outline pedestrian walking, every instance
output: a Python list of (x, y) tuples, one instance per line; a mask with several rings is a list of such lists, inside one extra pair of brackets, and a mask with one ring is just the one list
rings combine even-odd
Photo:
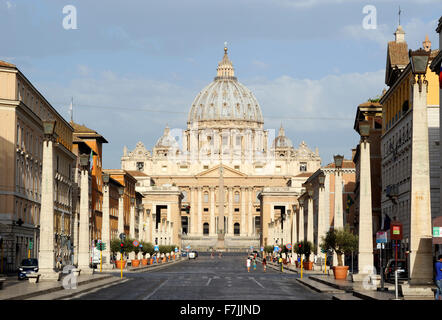
[(283, 261), (282, 256), (281, 258), (280, 256), (278, 261), (280, 265), (280, 271), (283, 272)]
[(253, 268), (255, 272), (256, 270), (256, 259), (253, 259)]
[(249, 257), (248, 256), (246, 263), (248, 273), (249, 271), (250, 273), (250, 269), (251, 261)]
[(265, 257), (264, 257), (262, 262), (263, 266), (263, 269), (265, 273), (266, 271), (266, 265), (267, 261)]
[(437, 288), (436, 291), (435, 300), (441, 300), (442, 294), (442, 255), (439, 255), (438, 257), (438, 261), (436, 261), (435, 266), (436, 271), (436, 275), (435, 280)]

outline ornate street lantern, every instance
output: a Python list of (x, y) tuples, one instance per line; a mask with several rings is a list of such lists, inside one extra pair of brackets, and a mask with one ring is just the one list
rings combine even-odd
[(56, 120), (43, 120), (43, 127), (44, 135), (48, 137), (52, 137), (53, 136), (55, 132)]
[(423, 49), (418, 49), (420, 50), (412, 51), (410, 48), (409, 52), (409, 56), (413, 75), (422, 75), (426, 74), (426, 72), (430, 55), (430, 51), (427, 51)]
[(123, 196), (124, 192), (124, 187), (119, 187), (118, 190), (120, 196)]
[(103, 173), (102, 179), (105, 184), (109, 183), (110, 175), (106, 173)]
[(368, 121), (366, 120), (364, 120), (359, 122), (359, 132), (361, 136), (364, 140), (369, 136), (370, 130), (370, 125)]
[(325, 175), (322, 171), (321, 173), (318, 177), (318, 179), (320, 187), (322, 187), (323, 189), (325, 182)]
[[(409, 55), (412, 72), (414, 76), (418, 75), (418, 80), (417, 82), (419, 86), (419, 92), (423, 91), (422, 90), (422, 84), (423, 82), (427, 83), (426, 79), (425, 81), (425, 76), (429, 60), (430, 55), (430, 51), (427, 51), (423, 49), (420, 49), (415, 51), (409, 50)], [(424, 77), (424, 81), (422, 81), (422, 74)], [(416, 83), (415, 79), (413, 76), (414, 83)]]
[(89, 155), (87, 154), (80, 154), (80, 166), (83, 167), (87, 167), (89, 163)]
[(343, 162), (344, 156), (340, 155), (334, 155), (334, 163), (336, 168), (338, 169), (342, 168), (342, 164)]
[(304, 199), (303, 198), (299, 198), (298, 201), (301, 207), (302, 205), (303, 207), (304, 201)]

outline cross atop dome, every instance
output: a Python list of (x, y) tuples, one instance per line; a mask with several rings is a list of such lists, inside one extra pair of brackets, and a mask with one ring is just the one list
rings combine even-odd
[(224, 54), (223, 58), (218, 64), (217, 71), (217, 75), (214, 80), (227, 79), (231, 79), (236, 80), (235, 76), (234, 75), (234, 70), (233, 65), (229, 58), (227, 53), (228, 49), (227, 46), (227, 42), (225, 42), (224, 45)]

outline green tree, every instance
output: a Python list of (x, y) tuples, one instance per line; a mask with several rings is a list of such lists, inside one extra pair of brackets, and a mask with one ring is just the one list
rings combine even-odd
[(300, 241), (295, 244), (295, 248), (294, 249), (295, 253), (299, 254), (300, 255), (304, 255), (305, 257), (305, 261), (308, 262), (309, 262), (310, 257), (312, 250), (313, 245), (312, 242), (308, 241)]
[(322, 250), (332, 250), (337, 253), (338, 262), (338, 266), (342, 266), (344, 265), (342, 256), (345, 254), (349, 254), (353, 251), (358, 250), (358, 236), (351, 233), (348, 227), (344, 229), (329, 230), (326, 234), (322, 239), (320, 246)]

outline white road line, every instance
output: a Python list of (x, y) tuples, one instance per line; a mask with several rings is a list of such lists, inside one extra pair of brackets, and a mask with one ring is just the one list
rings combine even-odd
[(210, 282), (211, 282), (212, 278), (209, 278), (208, 283), (207, 281), (206, 286), (209, 286)]
[(63, 300), (67, 300), (76, 299), (89, 294), (94, 293), (98, 291), (102, 290), (115, 285), (124, 283), (130, 280), (131, 279), (125, 279), (121, 281), (122, 282), (116, 281), (111, 283), (107, 285), (82, 293), (80, 293), (74, 296), (67, 298), (61, 299)]
[(164, 282), (151, 293), (143, 298), (142, 300), (147, 300), (154, 294), (164, 285), (168, 282), (168, 280), (167, 278)]
[(255, 281), (260, 287), (264, 288), (264, 286), (258, 282), (255, 278), (251, 277), (248, 277), (251, 279)]

